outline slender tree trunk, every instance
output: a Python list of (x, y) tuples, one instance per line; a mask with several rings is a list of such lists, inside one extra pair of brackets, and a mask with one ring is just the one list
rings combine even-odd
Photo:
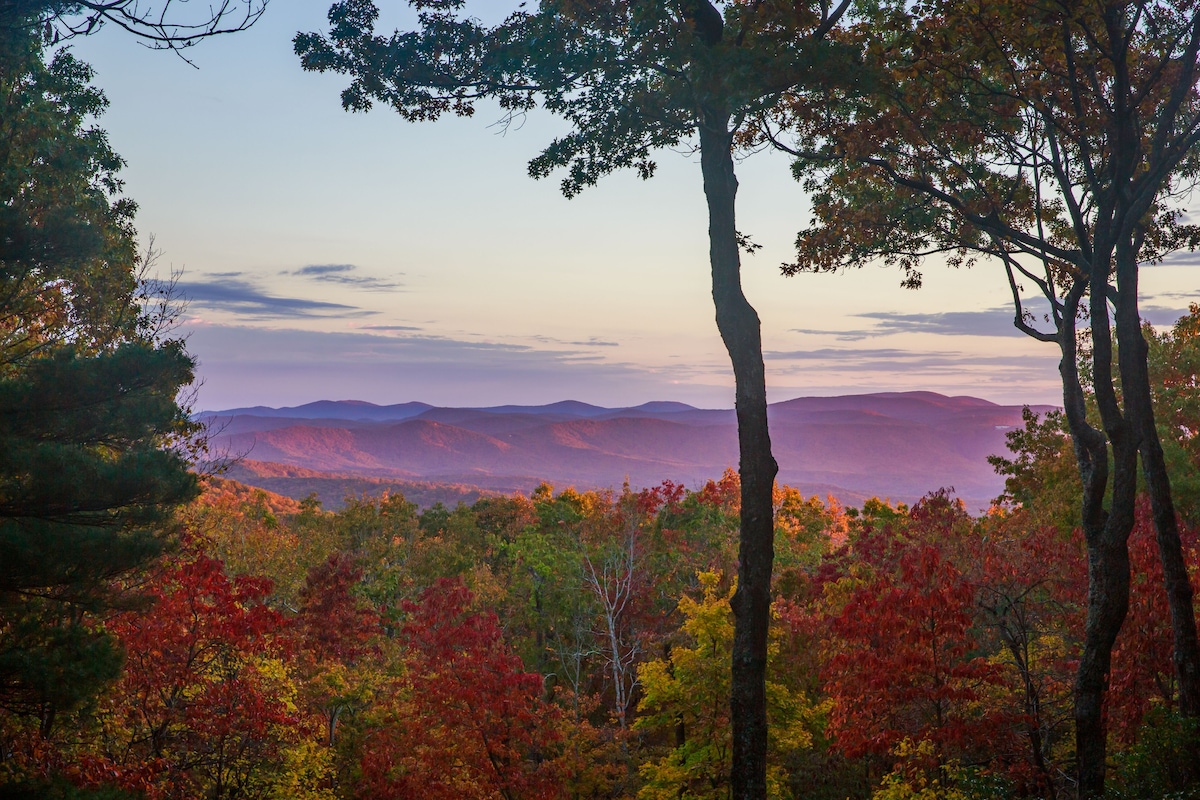
[[(1103, 290), (1099, 302), (1102, 332), (1093, 331), (1093, 345), (1102, 336), (1106, 346), (1095, 346), (1093, 363), (1098, 401), (1102, 408), (1106, 432), (1099, 431), (1088, 421), (1086, 403), (1077, 364), (1076, 325), (1080, 304), (1089, 284), (1080, 278), (1064, 296), (1058, 339), (1061, 355), (1059, 367), (1063, 388), (1064, 410), (1082, 484), (1081, 521), (1086, 540), (1088, 564), (1088, 589), (1084, 647), (1075, 680), (1075, 719), (1078, 796), (1085, 799), (1101, 796), (1105, 779), (1106, 735), (1103, 712), (1111, 662), (1111, 653), (1128, 609), (1129, 577), (1127, 538), (1132, 528), (1136, 481), (1136, 439), (1117, 410), (1111, 375), (1111, 348)], [(1110, 473), (1109, 441), (1113, 443), (1113, 480), (1112, 513), (1104, 508)], [(1098, 313), (1094, 297), (1092, 313)]]
[(1025, 714), (1028, 719), (1026, 731), (1037, 776), (1038, 790), (1044, 793), (1045, 800), (1057, 800), (1054, 780), (1045, 760), (1046, 741), (1043, 735), (1044, 723), (1041, 711), (1040, 695), (1032, 676), (1029, 654), (1029, 640), (1031, 633), (1022, 613), (1017, 615), (1016, 630), (1012, 630), (1003, 621), (1004, 613), (999, 610), (1006, 605), (1011, 610), (1015, 610), (1018, 601), (1008, 598), (999, 601), (995, 607), (985, 606), (993, 618), (1001, 638), (1021, 676), (1023, 686)]
[(1200, 652), (1194, 608), (1194, 594), (1183, 553), (1171, 488), (1161, 445), (1151, 412), (1148, 419), (1142, 419), (1142, 462), (1150, 497), (1166, 592), (1169, 604), (1174, 638), (1174, 665), (1179, 687), (1178, 708), (1181, 714), (1188, 717), (1200, 717)]
[(1194, 594), (1182, 548), (1169, 477), (1155, 421), (1148, 366), (1148, 348), (1142, 332), (1138, 301), (1138, 268), (1135, 254), (1139, 248), (1132, 246), (1118, 250), (1118, 288), (1120, 296), (1115, 325), (1126, 414), (1133, 424), (1139, 437), (1143, 469), (1150, 498), (1166, 593), (1170, 610), (1174, 642), (1173, 661), (1179, 689), (1178, 708), (1182, 715), (1190, 717), (1200, 716), (1200, 653), (1193, 602)]
[(742, 292), (735, 220), (736, 181), (728, 114), (707, 113), (699, 126), (702, 170), (709, 213), (710, 256), (717, 325), (732, 362), (735, 376), (740, 463), (741, 497), (738, 586), (731, 603), (735, 621), (732, 658), (731, 713), (733, 731), (731, 780), (734, 800), (760, 800), (766, 796), (767, 729), (765, 687), (773, 546), (773, 520), (772, 491), (778, 468), (772, 454), (768, 430), (765, 379), (759, 317)]
[[(1082, 394), (1074, 364), (1074, 345), (1061, 338), (1066, 414), (1073, 435), (1083, 483), (1082, 523), (1087, 545), (1089, 582), (1084, 647), (1076, 678), (1075, 707), (1078, 790), (1079, 798), (1099, 798), (1104, 790), (1107, 748), (1104, 701), (1108, 688), (1112, 651), (1128, 610), (1130, 574), (1127, 541), (1133, 526), (1136, 495), (1138, 436), (1121, 412), (1113, 381), (1112, 341), (1107, 308), (1107, 259), (1097, 255), (1090, 288), (1093, 383), (1104, 431), (1103, 435), (1086, 421)], [(1109, 445), (1112, 451), (1112, 478), (1109, 510), (1104, 509), (1105, 492), (1109, 482)]]
[[(1104, 793), (1107, 748), (1104, 701), (1108, 688), (1112, 650), (1127, 613), (1129, 589), (1129, 562), (1126, 540), (1119, 535), (1124, 526), (1110, 515), (1107, 524), (1097, 531), (1088, 531), (1088, 601), (1084, 648), (1076, 679), (1076, 741), (1080, 798), (1098, 798)], [(1136, 463), (1136, 455), (1124, 459)]]

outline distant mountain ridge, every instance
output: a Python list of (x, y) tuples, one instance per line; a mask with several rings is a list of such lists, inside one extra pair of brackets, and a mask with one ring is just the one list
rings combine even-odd
[[(537, 406), (512, 405), (472, 408), (444, 408), (418, 402), (382, 406), (358, 401), (321, 401), (291, 408), (252, 407), (201, 413), (198, 417), (212, 423), (213, 445), (254, 460), (335, 475), (464, 485), (522, 488), (540, 481), (586, 488), (656, 485), (666, 478), (693, 487), (737, 464), (736, 418), (731, 409), (704, 409), (662, 400), (625, 408), (605, 408), (571, 400)], [(931, 392), (892, 392), (834, 397), (802, 397), (769, 406), (773, 448), (780, 467), (779, 480), (810, 494), (834, 493), (848, 503), (872, 495), (910, 502), (931, 490), (952, 486), (974, 511), (1003, 490), (1003, 482), (985, 461), (988, 455), (1006, 452), (1004, 433), (1021, 424), (1021, 406), (1003, 406), (969, 396), (949, 397)], [(1053, 406), (1034, 406), (1035, 411), (1044, 412)]]
[(203, 418), (217, 416), (253, 416), (294, 419), (325, 419), (382, 421), (408, 419), (434, 407), (426, 403), (414, 402), (385, 406), (381, 406), (364, 401), (349, 400), (335, 401), (322, 400), (295, 407), (274, 408), (264, 406), (200, 412), (197, 416)]
[(204, 418), (242, 416), (252, 416), (293, 419), (334, 419), (350, 421), (399, 421), (419, 416), (428, 411), (451, 412), (477, 412), (507, 415), (517, 414), (556, 415), (587, 418), (626, 413), (665, 414), (704, 411), (688, 404), (672, 401), (651, 401), (635, 407), (607, 408), (571, 400), (542, 405), (507, 405), (487, 407), (437, 407), (421, 402), (410, 402), (383, 406), (364, 401), (350, 400), (333, 401), (321, 400), (299, 406), (276, 408), (260, 406), (201, 412), (197, 416)]

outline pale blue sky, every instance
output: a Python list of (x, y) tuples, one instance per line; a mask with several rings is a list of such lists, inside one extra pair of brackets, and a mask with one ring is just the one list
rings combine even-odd
[[(302, 72), (290, 44), (297, 30), (323, 30), (329, 0), (274, 0), (259, 24), (247, 32), (205, 42), (187, 53), (198, 69), (167, 53), (149, 51), (114, 29), (73, 45), (93, 66), (113, 105), (101, 122), (127, 161), (127, 192), (141, 204), (137, 226), (163, 249), (162, 268), (182, 268), (191, 303), (185, 326), (204, 381), (197, 405), (208, 409), (340, 399), (474, 406), (576, 399), (609, 406), (673, 399), (705, 406), (732, 406), (732, 377), (714, 324), (708, 277), (705, 209), (696, 157), (663, 152), (658, 176), (648, 182), (617, 174), (570, 202), (560, 196), (556, 179), (532, 181), (524, 165), (559, 129), (557, 121), (537, 114), (502, 135), (486, 107), (474, 118), (410, 125), (383, 108), (362, 115), (342, 112), (338, 96), (345, 78)], [(747, 293), (762, 315), (771, 399), (868, 391), (925, 389), (1007, 402), (1058, 402), (1054, 348), (1012, 332), (1006, 283), (993, 268), (956, 271), (930, 266), (920, 292), (900, 290), (898, 274), (879, 268), (848, 274), (782, 278), (777, 271), (808, 214), (805, 199), (782, 156), (762, 152), (739, 166), (739, 226), (765, 248), (745, 263)], [(1184, 263), (1145, 270), (1143, 302), (1157, 323), (1175, 318), (1198, 293), (1195, 267)]]

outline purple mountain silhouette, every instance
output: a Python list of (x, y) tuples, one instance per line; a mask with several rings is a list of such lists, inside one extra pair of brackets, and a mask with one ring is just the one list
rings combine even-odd
[[(607, 409), (570, 400), (541, 406), (502, 406), (487, 408), (439, 408), (416, 402), (385, 406), (355, 401), (322, 401), (293, 408), (242, 408), (201, 414), (212, 424), (214, 446), (253, 460), (317, 473), (504, 488), (524, 488), (542, 481), (585, 488), (656, 485), (666, 478), (694, 487), (738, 463), (734, 411), (701, 409), (675, 402), (652, 402), (630, 408)], [(809, 494), (833, 493), (849, 504), (873, 495), (909, 502), (932, 490), (951, 486), (975, 511), (1001, 492), (1004, 484), (985, 460), (988, 455), (1006, 452), (1004, 433), (1021, 424), (1021, 406), (1003, 406), (973, 397), (947, 397), (930, 391), (799, 398), (769, 406), (773, 448), (780, 467), (779, 480)], [(254, 484), (255, 470), (241, 469), (238, 479)]]

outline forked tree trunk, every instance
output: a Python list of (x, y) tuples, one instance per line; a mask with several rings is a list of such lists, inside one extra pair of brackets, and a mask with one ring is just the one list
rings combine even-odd
[[(1112, 651), (1128, 610), (1130, 574), (1129, 569), (1128, 538), (1133, 526), (1136, 494), (1138, 440), (1136, 432), (1121, 413), (1113, 381), (1112, 344), (1107, 305), (1107, 269), (1095, 269), (1090, 290), (1095, 395), (1104, 429), (1103, 435), (1087, 422), (1077, 372), (1073, 364), (1074, 348), (1062, 335), (1064, 394), (1068, 422), (1075, 444), (1083, 487), (1081, 520), (1086, 540), (1088, 561), (1088, 597), (1083, 651), (1076, 676), (1075, 697), (1076, 746), (1079, 798), (1099, 798), (1104, 790), (1107, 748), (1104, 701), (1108, 688)], [(1105, 439), (1112, 451), (1111, 496), (1108, 510), (1103, 507), (1109, 481), (1109, 455)]]
[(736, 181), (728, 114), (708, 113), (699, 126), (702, 171), (709, 214), (710, 255), (716, 322), (734, 369), (740, 464), (741, 498), (738, 585), (731, 603), (734, 615), (731, 692), (732, 746), (732, 795), (735, 800), (761, 800), (766, 797), (767, 726), (765, 688), (773, 547), (773, 518), (772, 491), (777, 470), (768, 433), (765, 375), (758, 314), (743, 295), (735, 220)]
[[(1077, 363), (1076, 319), (1088, 283), (1079, 279), (1063, 299), (1062, 321), (1058, 333), (1065, 414), (1075, 453), (1082, 486), (1081, 521), (1086, 540), (1088, 564), (1088, 589), (1084, 648), (1076, 675), (1075, 694), (1075, 721), (1078, 791), (1080, 798), (1094, 798), (1102, 794), (1105, 777), (1106, 735), (1103, 712), (1113, 648), (1127, 612), (1129, 584), (1128, 536), (1133, 524), (1133, 504), (1136, 485), (1136, 441), (1123, 426), (1119, 413), (1114, 418), (1115, 399), (1111, 378), (1111, 348), (1096, 348), (1095, 383), (1106, 413), (1106, 435), (1089, 422)], [(1110, 474), (1109, 441), (1114, 441), (1112, 513), (1105, 509), (1104, 502)], [(1108, 337), (1106, 317), (1102, 336)]]

